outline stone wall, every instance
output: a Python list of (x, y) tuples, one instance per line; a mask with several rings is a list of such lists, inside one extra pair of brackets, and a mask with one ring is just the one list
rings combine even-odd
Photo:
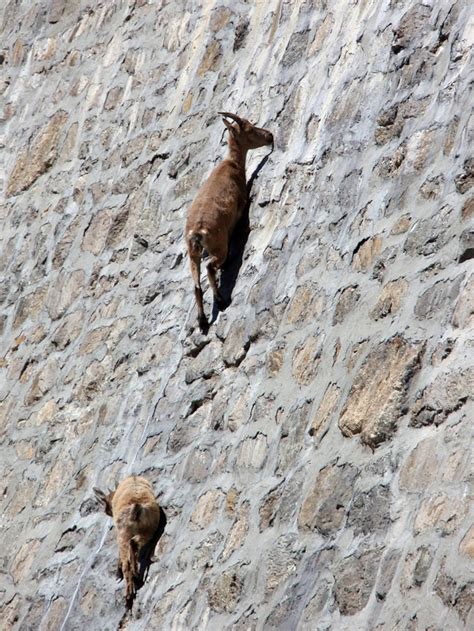
[[(6, 0), (0, 9), (1, 177), (0, 327), (1, 537), (1, 629), (123, 629), (437, 630), (473, 628), (473, 511), (469, 493), (473, 375), (473, 169), (469, 79), (474, 24), (467, 0), (244, 1)], [(196, 312), (183, 239), (185, 212), (200, 183), (225, 151), (224, 127), (216, 111), (234, 111), (275, 132), (276, 147), (253, 184), (249, 234), (230, 305), (204, 336), (195, 329)], [(130, 616), (125, 614), (122, 585), (115, 581), (116, 545), (110, 519), (98, 511), (91, 487), (107, 488), (129, 473), (143, 473), (151, 480), (169, 519), (155, 562)], [(262, 149), (249, 155), (249, 176), (267, 153)], [(210, 290), (205, 290), (206, 310), (211, 313)]]

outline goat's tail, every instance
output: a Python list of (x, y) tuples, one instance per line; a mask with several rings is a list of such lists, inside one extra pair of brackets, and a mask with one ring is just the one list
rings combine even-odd
[(132, 507), (130, 518), (133, 521), (139, 521), (142, 511), (142, 507), (139, 503), (135, 503)]
[(190, 232), (188, 235), (188, 243), (190, 250), (197, 254), (201, 255), (204, 248), (203, 239), (204, 235), (200, 232)]

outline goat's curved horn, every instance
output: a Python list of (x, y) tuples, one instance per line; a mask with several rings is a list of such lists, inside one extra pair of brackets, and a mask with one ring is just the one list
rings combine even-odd
[(243, 122), (241, 118), (234, 114), (227, 112), (217, 112), (221, 115), (235, 121), (240, 127), (243, 125)]

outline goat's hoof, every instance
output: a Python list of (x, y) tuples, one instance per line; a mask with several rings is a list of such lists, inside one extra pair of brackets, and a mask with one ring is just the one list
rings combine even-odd
[(139, 590), (144, 584), (144, 582), (140, 576), (135, 576), (134, 579), (134, 584), (135, 590)]
[(199, 328), (203, 334), (207, 334), (207, 333), (209, 329), (209, 324), (207, 319), (206, 316), (204, 316), (198, 318), (198, 324)]

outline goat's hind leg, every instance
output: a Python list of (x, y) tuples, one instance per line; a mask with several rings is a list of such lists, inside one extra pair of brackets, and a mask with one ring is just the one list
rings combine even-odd
[(228, 306), (217, 285), (217, 273), (224, 263), (226, 259), (227, 255), (227, 250), (226, 250), (219, 253), (219, 255), (214, 255), (211, 259), (207, 266), (207, 271), (210, 285), (212, 289), (215, 301), (216, 304), (219, 310), (224, 310)]
[(203, 331), (208, 327), (208, 322), (204, 312), (203, 301), (203, 295), (200, 278), (200, 268), (201, 256), (190, 253), (190, 263), (191, 271), (194, 283), (195, 298), (198, 311), (198, 323), (201, 330)]

